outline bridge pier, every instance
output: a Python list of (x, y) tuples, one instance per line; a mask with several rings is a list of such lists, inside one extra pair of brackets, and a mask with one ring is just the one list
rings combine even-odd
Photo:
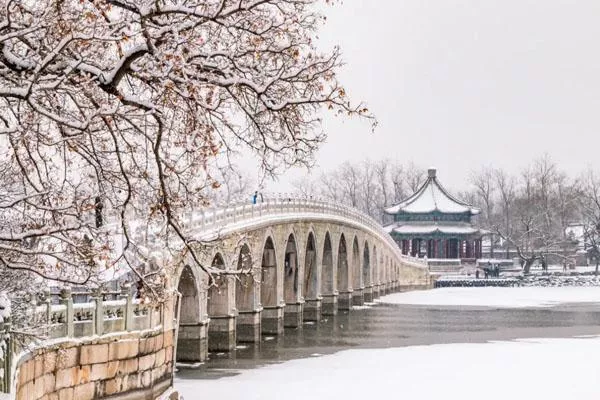
[(338, 300), (338, 310), (350, 310), (352, 306), (352, 297), (353, 291), (354, 290), (350, 289), (348, 291), (340, 292), (339, 291)]
[(364, 288), (359, 288), (354, 290), (352, 294), (352, 305), (356, 306), (360, 306), (364, 305)]
[(328, 294), (326, 295), (322, 295), (322, 311), (321, 311), (324, 316), (332, 316), (337, 315), (338, 307), (338, 294)]
[(211, 316), (208, 331), (208, 348), (210, 352), (228, 352), (234, 350), (236, 345), (236, 321), (235, 316), (231, 315), (226, 316)]
[(251, 343), (255, 343), (260, 342), (261, 334), (261, 310), (245, 311), (240, 311), (236, 320), (236, 334), (238, 342)]
[(289, 328), (297, 328), (302, 326), (303, 320), (304, 302), (299, 302), (297, 303), (291, 303), (285, 305), (284, 318), (284, 327)]
[(207, 330), (208, 322), (206, 321), (197, 324), (190, 324), (180, 323), (179, 328), (177, 342), (177, 361), (188, 362), (201, 362), (208, 359), (208, 343)]
[(380, 297), (379, 286), (378, 284), (374, 284), (372, 287), (372, 299), (374, 300)]
[(385, 283), (380, 283), (379, 288), (379, 293), (380, 297), (386, 295), (385, 290), (386, 292), (386, 287)]
[(363, 292), (364, 298), (364, 302), (367, 303), (373, 302), (373, 286), (368, 286), (364, 288)]
[(306, 300), (304, 307), (303, 314), (303, 321), (310, 321), (319, 322), (322, 310), (322, 299), (320, 298), (314, 299)]
[(281, 306), (263, 307), (261, 319), (261, 326), (262, 334), (274, 335), (278, 335), (283, 334), (284, 330), (284, 305), (279, 305)]

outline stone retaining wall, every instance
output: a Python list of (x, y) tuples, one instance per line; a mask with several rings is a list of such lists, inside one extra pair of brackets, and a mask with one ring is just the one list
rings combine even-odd
[(174, 330), (159, 330), (132, 332), (101, 337), (69, 340), (32, 351), (22, 358), (17, 365), (16, 384), (16, 400), (88, 400), (104, 398), (111, 399), (146, 400), (154, 400), (171, 386), (173, 374)]
[(412, 265), (408, 264), (402, 264), (399, 273), (399, 280), (402, 286), (424, 286), (433, 285), (432, 277), (427, 269), (416, 267)]

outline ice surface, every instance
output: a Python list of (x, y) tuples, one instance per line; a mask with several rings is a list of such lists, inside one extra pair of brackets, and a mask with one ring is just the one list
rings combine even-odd
[(600, 376), (600, 337), (562, 339), (530, 339), (514, 341), (473, 344), (451, 344), (384, 349), (349, 350), (326, 356), (296, 360), (252, 370), (242, 371), (240, 375), (212, 380), (190, 380), (176, 379), (175, 384), (186, 400), (202, 398), (279, 400), (334, 399), (369, 399), (374, 398), (407, 399), (439, 399), (482, 400), (529, 399), (558, 400), (572, 399), (583, 400), (597, 400), (600, 395), (598, 380)]
[(381, 302), (399, 304), (436, 305), (449, 306), (484, 306), (506, 308), (537, 307), (548, 307), (563, 303), (594, 302), (600, 302), (600, 287), (491, 287), (471, 288), (459, 287), (457, 288), (443, 288), (425, 291), (415, 291), (388, 295), (381, 298)]

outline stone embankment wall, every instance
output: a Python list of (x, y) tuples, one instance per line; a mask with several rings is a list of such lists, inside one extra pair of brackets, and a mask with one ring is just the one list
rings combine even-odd
[(409, 290), (430, 289), (434, 287), (434, 278), (427, 269), (417, 267), (410, 264), (401, 264), (401, 267), (399, 271), (399, 282), (401, 291)]
[(171, 386), (173, 373), (174, 338), (175, 333), (173, 329), (167, 330), (154, 330), (116, 334), (100, 337), (65, 341), (33, 351), (22, 358), (17, 366), (16, 385), (16, 400), (88, 400), (104, 398), (115, 399), (144, 399), (154, 400)]

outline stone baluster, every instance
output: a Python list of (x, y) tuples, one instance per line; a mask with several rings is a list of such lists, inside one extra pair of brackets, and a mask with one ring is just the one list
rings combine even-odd
[(70, 289), (65, 288), (60, 291), (60, 304), (65, 305), (66, 309), (65, 314), (67, 327), (66, 332), (67, 337), (74, 337), (74, 315), (72, 294)]
[(44, 293), (45, 302), (46, 306), (46, 325), (49, 326), (51, 322), (51, 313), (52, 315), (51, 308), (52, 307), (51, 300), (51, 295), (49, 290), (45, 290)]
[(100, 288), (93, 291), (94, 298), (92, 296), (92, 302), (94, 302), (95, 306), (94, 319), (93, 324), (94, 322), (94, 333), (98, 335), (102, 335), (104, 330), (104, 317), (102, 296)]
[(131, 295), (130, 284), (124, 282), (121, 286), (121, 292), (120, 297), (125, 300), (124, 321), (124, 330), (129, 331), (133, 330), (133, 300)]

